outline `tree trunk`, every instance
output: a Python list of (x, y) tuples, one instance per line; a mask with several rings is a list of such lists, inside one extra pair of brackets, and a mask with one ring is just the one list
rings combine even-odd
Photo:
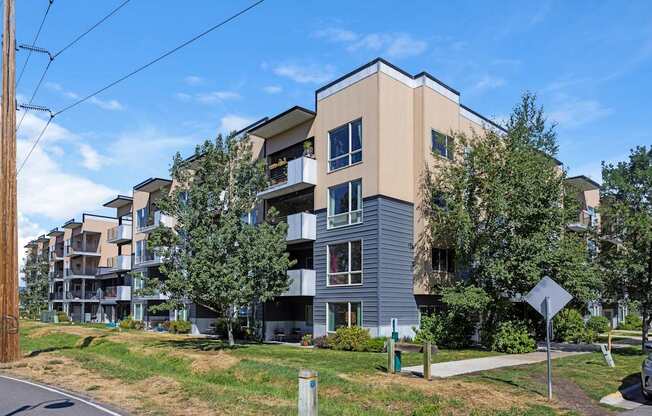
[(226, 322), (228, 335), (228, 342), (230, 347), (233, 347), (235, 344), (233, 332), (233, 322), (231, 318), (232, 317), (229, 317)]

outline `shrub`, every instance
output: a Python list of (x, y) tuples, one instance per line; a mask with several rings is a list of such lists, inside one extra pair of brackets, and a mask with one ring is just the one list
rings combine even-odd
[(375, 352), (377, 353), (384, 352), (387, 339), (383, 337), (374, 337), (376, 338), (371, 338), (368, 340), (364, 350), (368, 352)]
[(301, 345), (304, 346), (309, 346), (313, 344), (313, 341), (312, 334), (306, 334), (302, 336), (301, 341)]
[(313, 339), (313, 345), (317, 348), (329, 349), (332, 348), (332, 347), (334, 340), (332, 335), (327, 335), (325, 336), (318, 337)]
[(637, 315), (633, 314), (627, 314), (624, 322), (618, 325), (618, 329), (625, 330), (642, 330), (642, 322), (641, 318)]
[(610, 328), (610, 324), (609, 319), (603, 316), (593, 316), (589, 318), (586, 324), (586, 328), (597, 333), (604, 333), (608, 332)]
[(439, 315), (430, 315), (432, 316), (422, 315), (420, 323), (420, 328), (413, 328), (416, 334), (415, 341), (418, 343), (423, 343), (428, 341), (436, 345), (440, 344), (445, 335), (445, 318)]
[(536, 348), (536, 344), (534, 340), (529, 334), (525, 324), (518, 322), (507, 321), (499, 324), (491, 348), (493, 351), (502, 352), (510, 354), (520, 354), (534, 351)]
[(60, 311), (58, 311), (57, 314), (58, 322), (69, 322), (70, 320), (66, 312)]
[(133, 320), (131, 316), (128, 316), (128, 317), (121, 321), (120, 321), (119, 325), (121, 329), (133, 329), (142, 330), (144, 327), (144, 322), (140, 321)]
[(352, 327), (342, 327), (337, 329), (333, 339), (332, 348), (336, 350), (357, 351), (364, 351), (365, 348), (370, 339), (369, 331), (368, 330), (358, 326), (354, 326)]
[(192, 326), (190, 322), (185, 320), (175, 320), (177, 321), (173, 321), (169, 322), (168, 329), (170, 333), (181, 334), (187, 334), (191, 332)]
[(580, 342), (584, 339), (585, 325), (581, 315), (577, 310), (571, 309), (563, 309), (553, 320), (553, 324), (554, 338), (559, 341), (566, 342)]

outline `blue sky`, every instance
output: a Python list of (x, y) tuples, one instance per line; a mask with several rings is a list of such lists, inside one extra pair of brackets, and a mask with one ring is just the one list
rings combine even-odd
[[(95, 211), (116, 192), (129, 193), (133, 185), (151, 176), (165, 176), (174, 151), (189, 154), (200, 140), (298, 104), (312, 109), (315, 89), (379, 55), (411, 73), (427, 71), (461, 92), (461, 102), (489, 117), (505, 118), (525, 90), (536, 91), (550, 119), (559, 122), (560, 157), (572, 174), (585, 173), (599, 180), (600, 162), (622, 159), (634, 145), (652, 143), (649, 126), (652, 110), (647, 99), (651, 91), (652, 57), (652, 1), (606, 2), (539, 2), (525, 9), (522, 2), (406, 2), (296, 1), (268, 0), (249, 13), (145, 71), (55, 119), (39, 147), (19, 177), (20, 243), (83, 212)], [(54, 61), (34, 103), (57, 110), (115, 79), (251, 3), (247, 1), (202, 1), (184, 2), (132, 0), (125, 8)], [(55, 52), (122, 1), (55, 0), (37, 45)], [(17, 7), (17, 42), (30, 44), (48, 0), (19, 0)], [(48, 58), (34, 54), (18, 89), (19, 102), (27, 101)], [(44, 121), (29, 113), (18, 135), (19, 162)], [(21, 68), (26, 52), (17, 53), (17, 67)]]

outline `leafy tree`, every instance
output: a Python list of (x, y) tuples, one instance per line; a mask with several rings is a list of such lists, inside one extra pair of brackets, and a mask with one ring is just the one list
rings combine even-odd
[[(422, 202), (420, 208), (426, 223), (425, 233), (420, 237), (419, 250), (424, 254), (432, 248), (441, 247), (454, 249), (458, 276), (483, 289), (492, 299), (485, 321), (485, 328), (495, 328), (498, 322), (504, 318), (514, 298), (527, 293), (543, 276), (548, 275), (571, 291), (577, 300), (582, 303), (596, 298), (599, 285), (599, 277), (588, 253), (586, 240), (567, 229), (567, 224), (576, 219), (579, 210), (574, 191), (565, 185), (566, 172), (559, 167), (554, 157), (557, 150), (555, 127), (547, 124), (542, 108), (537, 106), (535, 95), (526, 93), (511, 115), (504, 134), (493, 130), (476, 131), (470, 137), (452, 132), (457, 150), (453, 162), (441, 160), (434, 167), (427, 169), (422, 182)], [(438, 280), (432, 279), (435, 287)]]
[(21, 294), (23, 303), (27, 316), (33, 319), (37, 318), (40, 314), (40, 312), (47, 309), (48, 300), (49, 282), (48, 278), (49, 268), (48, 252), (44, 251), (40, 256), (36, 253), (31, 253), (26, 257), (23, 272), (25, 284), (25, 289)]
[(642, 329), (642, 348), (645, 349), (652, 313), (652, 149), (644, 146), (631, 150), (629, 160), (615, 164), (607, 164), (603, 162), (602, 169), (603, 184), (601, 190), (602, 205), (601, 210), (604, 226), (602, 230), (603, 242), (600, 257), (600, 262), (612, 296), (618, 299), (626, 298), (632, 301), (638, 302), (638, 308), (643, 322)]
[(281, 222), (275, 225), (268, 221), (255, 225), (248, 224), (242, 219), (258, 205), (257, 193), (267, 186), (264, 163), (253, 159), (249, 137), (238, 139), (232, 134), (224, 140), (221, 135), (214, 142), (208, 141), (197, 147), (192, 162), (184, 161), (178, 153), (173, 160), (171, 175), (174, 181), (173, 190), (156, 204), (162, 212), (176, 219), (176, 225), (172, 228), (160, 227), (151, 234), (148, 245), (165, 258), (161, 270), (163, 278), (152, 281), (157, 289), (170, 295), (170, 299), (163, 304), (152, 307), (159, 310), (179, 308), (188, 300), (214, 311), (224, 319), (227, 327), (229, 344), (234, 345), (233, 327), (236, 321), (238, 308), (259, 302), (265, 302), (279, 295), (288, 288), (287, 268), (292, 265), (286, 250), (287, 225)]

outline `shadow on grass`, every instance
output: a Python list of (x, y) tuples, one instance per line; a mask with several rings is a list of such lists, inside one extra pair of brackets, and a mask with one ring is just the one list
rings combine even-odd
[(68, 346), (65, 346), (61, 347), (51, 347), (30, 351), (24, 356), (30, 358), (35, 357), (43, 353), (45, 353), (64, 350), (73, 349), (73, 347)]
[(147, 346), (158, 347), (169, 347), (173, 348), (194, 350), (201, 351), (209, 351), (232, 350), (242, 348), (246, 348), (247, 344), (237, 344), (233, 346), (229, 346), (228, 343), (218, 339), (202, 338), (188, 338), (190, 339), (178, 340), (161, 340), (146, 344)]
[[(628, 347), (627, 348), (623, 348), (613, 349), (612, 352), (613, 355), (631, 356), (635, 356), (640, 355), (642, 359), (643, 359), (646, 354), (642, 352), (641, 348)], [(638, 341), (638, 342), (640, 346), (640, 341)]]

